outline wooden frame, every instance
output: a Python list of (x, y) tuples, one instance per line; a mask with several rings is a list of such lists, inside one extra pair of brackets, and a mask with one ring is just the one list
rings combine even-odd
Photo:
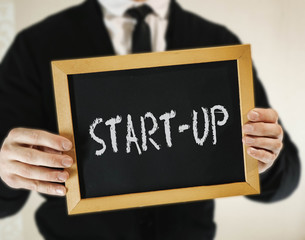
[(82, 199), (80, 191), (75, 148), (68, 82), (68, 75), (109, 71), (164, 66), (181, 65), (185, 64), (237, 60), (238, 70), (241, 122), (243, 125), (247, 120), (247, 112), (254, 107), (253, 83), (252, 68), (250, 45), (236, 45), (234, 46), (218, 47), (176, 51), (108, 57), (58, 61), (53, 61), (52, 66), (57, 112), (59, 131), (61, 135), (71, 140), (73, 144), (73, 148), (67, 154), (75, 160), (73, 165), (69, 170), (70, 178), (66, 181), (68, 213), (72, 214), (130, 208), (193, 201), (238, 195), (256, 194), (260, 193), (259, 180), (257, 161), (246, 154), (246, 148), (243, 144), (245, 175), (246, 182), (242, 182), (208, 186), (193, 187), (165, 190), (102, 197)]

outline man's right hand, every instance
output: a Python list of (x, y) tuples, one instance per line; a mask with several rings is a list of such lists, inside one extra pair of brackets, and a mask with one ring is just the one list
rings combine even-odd
[(46, 194), (62, 196), (66, 194), (66, 189), (61, 183), (65, 182), (69, 177), (69, 175), (65, 168), (69, 168), (73, 162), (72, 158), (64, 154), (65, 151), (69, 151), (72, 147), (72, 143), (67, 139), (61, 136), (53, 134), (40, 130), (21, 128), (16, 128), (11, 130), (2, 145), (0, 153), (0, 178), (10, 187), (18, 189), (27, 189)]

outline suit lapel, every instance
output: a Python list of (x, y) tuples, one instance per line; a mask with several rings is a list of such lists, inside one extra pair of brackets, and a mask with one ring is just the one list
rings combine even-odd
[(93, 55), (98, 56), (106, 56), (115, 54), (109, 34), (104, 23), (101, 8), (97, 0), (87, 0), (84, 4), (82, 13), (78, 19), (83, 32), (87, 35), (89, 46), (91, 50)]
[(183, 28), (185, 24), (183, 18), (184, 14), (182, 8), (177, 4), (175, 0), (172, 0), (170, 4), (169, 17), (169, 21), (168, 28), (166, 34), (166, 38), (167, 46), (166, 50), (174, 50), (183, 48), (185, 44), (184, 45), (185, 37), (185, 32)]

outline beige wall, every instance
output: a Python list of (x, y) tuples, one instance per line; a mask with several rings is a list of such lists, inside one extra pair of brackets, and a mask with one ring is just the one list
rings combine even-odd
[[(287, 130), (299, 147), (301, 158), (305, 158), (305, 129), (304, 124), (305, 114), (303, 108), (305, 101), (305, 73), (304, 69), (305, 47), (305, 0), (258, 0), (254, 1), (246, 0), (178, 0), (184, 7), (208, 19), (224, 24), (238, 35), (244, 43), (251, 43), (254, 62), (268, 93), (271, 104), (279, 113)], [(305, 193), (304, 189), (305, 181), (303, 177), (301, 183), (293, 196), (284, 201), (268, 205), (256, 203), (241, 197), (222, 199), (216, 200), (216, 221), (218, 225), (217, 239), (252, 240), (257, 239), (268, 240), (272, 239), (283, 240), (294, 240), (305, 239)], [(58, 10), (83, 1), (74, 0), (0, 0), (0, 15), (1, 13), (1, 3), (12, 3), (15, 10), (14, 28), (18, 31), (31, 24)], [(33, 213), (42, 199), (36, 194), (32, 194), (31, 198), (21, 213), (9, 219), (0, 221), (0, 239), (17, 239), (34, 240), (41, 239), (38, 234), (34, 222)], [(4, 238), (11, 231), (17, 238)], [(1, 14), (0, 16), (0, 34), (1, 32)], [(0, 36), (0, 54), (1, 52), (1, 34)], [(12, 226), (18, 231), (13, 231)]]

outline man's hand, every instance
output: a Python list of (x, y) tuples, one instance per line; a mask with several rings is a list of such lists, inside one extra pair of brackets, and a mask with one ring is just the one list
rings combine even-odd
[(59, 183), (65, 182), (70, 177), (67, 171), (61, 169), (70, 167), (73, 162), (72, 158), (62, 153), (71, 149), (72, 143), (64, 137), (39, 130), (20, 128), (16, 128), (11, 130), (7, 137), (4, 141), (0, 153), (0, 177), (9, 187), (20, 189), (20, 188), (32, 190), (43, 193), (53, 195), (58, 195), (62, 196), (66, 194), (66, 188)]
[(262, 173), (272, 166), (279, 154), (283, 146), (282, 139), (283, 141), (283, 132), (282, 128), (278, 123), (278, 116), (277, 112), (272, 109), (255, 108), (250, 111), (247, 116), (249, 120), (243, 127), (244, 134), (243, 141), (248, 147), (247, 149), (247, 153), (254, 158), (258, 160), (259, 173)]

